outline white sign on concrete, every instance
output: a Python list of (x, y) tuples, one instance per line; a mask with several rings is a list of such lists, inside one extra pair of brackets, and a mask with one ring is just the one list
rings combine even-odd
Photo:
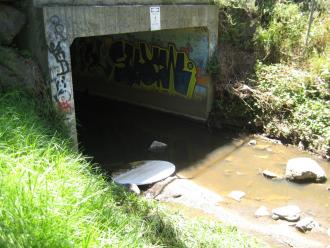
[(150, 25), (151, 31), (158, 30), (162, 29), (161, 28), (160, 17), (160, 7), (158, 6), (152, 6), (154, 7), (150, 7)]

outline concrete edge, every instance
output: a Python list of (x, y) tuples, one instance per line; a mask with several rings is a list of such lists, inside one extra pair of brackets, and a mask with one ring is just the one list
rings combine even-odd
[(163, 1), (146, 1), (143, 3), (141, 3), (142, 1), (129, 2), (125, 1), (118, 1), (115, 3), (112, 1), (97, 1), (99, 2), (93, 1), (82, 1), (84, 2), (71, 0), (72, 1), (54, 0), (33, 0), (33, 5), (36, 7), (42, 7), (75, 6), (105, 7), (118, 6), (142, 6), (165, 5), (197, 5), (195, 6), (202, 5), (216, 5), (212, 0), (184, 1), (177, 2), (173, 3), (173, 0)]

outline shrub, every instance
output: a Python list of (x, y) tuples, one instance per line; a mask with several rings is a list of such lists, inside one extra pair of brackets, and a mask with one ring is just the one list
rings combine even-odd
[(299, 7), (297, 4), (289, 3), (285, 3), (277, 2), (272, 11), (269, 24), (265, 28), (261, 25), (258, 27), (254, 37), (256, 51), (258, 58), (265, 62), (270, 63), (285, 62), (297, 60), (303, 55), (304, 47), (304, 35), (307, 29), (308, 15), (307, 13), (301, 12)]
[(330, 153), (330, 100), (329, 87), (315, 74), (298, 69), (292, 66), (277, 64), (268, 66), (259, 64), (256, 71), (257, 85), (255, 85), (256, 91), (254, 97), (261, 108), (256, 116), (255, 122), (261, 122), (264, 127), (264, 131), (269, 135), (275, 137), (279, 137), (289, 142), (296, 144), (301, 142), (310, 150), (318, 151), (324, 155)]

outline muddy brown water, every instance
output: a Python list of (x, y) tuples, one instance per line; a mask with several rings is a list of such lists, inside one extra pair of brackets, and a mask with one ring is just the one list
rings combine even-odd
[[(152, 110), (91, 96), (86, 94), (76, 93), (75, 97), (78, 126), (79, 140), (84, 153), (93, 157), (93, 161), (100, 164), (109, 174), (118, 170), (127, 168), (128, 163), (134, 161), (153, 159), (167, 160), (175, 164), (180, 175), (191, 178), (197, 183), (210, 189), (225, 197), (225, 201), (218, 204), (236, 210), (241, 214), (252, 217), (259, 206), (263, 205), (270, 209), (289, 204), (298, 205), (306, 215), (312, 216), (325, 227), (330, 228), (330, 193), (327, 189), (330, 185), (329, 181), (323, 184), (297, 184), (282, 180), (271, 180), (262, 176), (261, 172), (266, 169), (270, 170), (279, 174), (284, 174), (286, 162), (291, 158), (305, 156), (316, 160), (330, 177), (330, 163), (320, 159), (306, 152), (301, 151), (296, 148), (275, 144), (260, 138), (256, 138), (257, 143), (254, 147), (248, 144), (250, 137), (227, 130), (213, 130), (200, 123)], [(148, 146), (155, 140), (166, 143), (169, 147), (165, 152), (159, 153), (148, 152)], [(239, 203), (225, 196), (233, 190), (245, 191), (246, 195)]]
[[(184, 176), (191, 178), (196, 182), (224, 196), (228, 195), (233, 190), (245, 191), (246, 195), (240, 202), (229, 200), (219, 204), (237, 209), (243, 214), (253, 216), (255, 211), (259, 206), (264, 205), (270, 210), (273, 208), (290, 204), (298, 205), (306, 215), (313, 216), (320, 223), (329, 228), (330, 220), (330, 192), (326, 190), (330, 183), (320, 184), (297, 184), (289, 182), (285, 180), (274, 180), (268, 179), (262, 176), (261, 172), (266, 169), (270, 170), (278, 174), (284, 175), (286, 162), (290, 159), (299, 156), (310, 157), (318, 161), (327, 174), (330, 175), (330, 166), (328, 162), (319, 159), (306, 152), (303, 152), (295, 148), (271, 143), (262, 139), (257, 139), (257, 145), (253, 146), (247, 145), (246, 139), (239, 142), (234, 141), (226, 147), (221, 147), (212, 152), (209, 157), (180, 172)], [(229, 148), (233, 152), (226, 153)]]

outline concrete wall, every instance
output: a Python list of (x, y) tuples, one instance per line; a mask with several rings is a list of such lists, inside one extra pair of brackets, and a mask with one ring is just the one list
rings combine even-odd
[[(48, 63), (48, 76), (51, 87), (52, 97), (55, 103), (66, 115), (67, 124), (72, 128), (72, 138), (76, 138), (75, 127), (75, 117), (71, 61), (70, 47), (74, 39), (84, 37), (113, 35), (118, 34), (127, 34), (120, 37), (112, 37), (135, 45), (136, 40), (146, 42), (150, 46), (157, 46), (161, 49), (165, 49), (167, 53), (177, 56), (183, 56), (185, 62), (184, 69), (180, 68), (184, 76), (190, 74), (188, 90), (176, 87), (176, 79), (171, 79), (173, 87), (168, 89), (156, 87), (155, 92), (163, 91), (168, 94), (153, 95), (154, 98), (162, 97), (161, 102), (168, 102), (167, 106), (158, 105), (158, 108), (192, 116), (205, 119), (211, 106), (213, 97), (211, 82), (202, 85), (202, 81), (197, 78), (205, 76), (205, 63), (208, 57), (212, 55), (217, 45), (217, 32), (218, 18), (217, 7), (210, 5), (204, 5), (207, 1), (192, 0), (174, 1), (149, 0), (133, 1), (123, 0), (119, 1), (111, 0), (33, 0), (34, 7), (38, 9), (32, 11), (37, 20), (31, 21), (32, 27), (28, 30), (27, 44), (37, 46), (33, 51), (41, 64), (45, 65), (43, 58), (47, 57)], [(142, 94), (133, 101), (138, 102), (142, 99), (149, 101), (152, 96), (147, 100), (145, 96), (149, 90), (144, 90), (149, 87), (148, 83), (135, 84), (134, 88), (128, 84), (124, 87), (117, 82), (118, 90), (117, 94), (122, 99), (127, 92), (131, 92), (132, 99), (137, 95)], [(151, 31), (150, 8), (149, 4), (160, 4), (165, 3), (168, 5), (160, 5), (160, 28), (163, 32), (161, 36), (156, 32), (152, 34), (135, 34), (139, 32)], [(34, 33), (38, 28), (43, 27), (45, 39), (37, 38)], [(177, 31), (168, 33), (163, 30), (185, 29), (184, 32)], [(194, 44), (191, 51), (187, 50), (189, 42)], [(136, 91), (126, 91), (127, 87), (132, 88)], [(175, 104), (171, 103), (173, 97), (177, 99)], [(171, 52), (170, 42), (175, 45)], [(189, 29), (198, 27), (198, 32)], [(130, 36), (126, 33), (134, 33), (135, 37)], [(192, 104), (181, 109), (188, 102)], [(179, 3), (177, 6), (168, 3)], [(172, 111), (175, 106), (178, 111)], [(183, 53), (180, 49), (187, 49)], [(47, 47), (46, 51), (41, 47)], [(199, 47), (201, 50), (198, 56)], [(193, 38), (189, 39), (190, 34)], [(154, 42), (157, 37), (158, 41)]]
[(212, 86), (210, 77), (206, 72), (209, 44), (207, 28), (194, 28), (149, 32), (144, 32), (98, 37), (81, 38), (74, 41), (71, 49), (71, 53), (74, 81), (74, 87), (78, 89), (99, 95), (150, 107), (199, 119), (205, 120), (208, 114), (207, 103), (209, 90)]

